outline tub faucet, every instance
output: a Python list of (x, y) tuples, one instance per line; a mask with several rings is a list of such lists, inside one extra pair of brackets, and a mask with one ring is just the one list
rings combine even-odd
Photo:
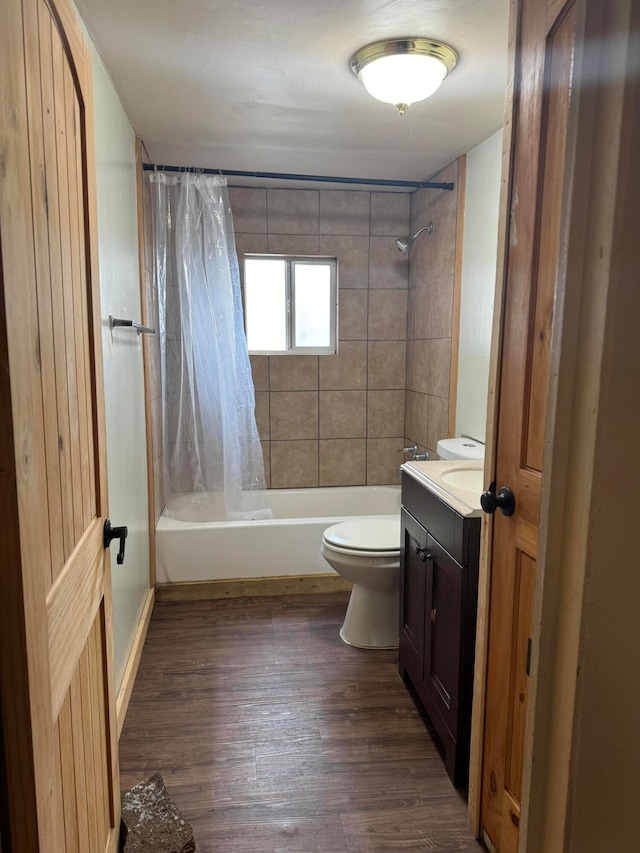
[(418, 448), (416, 443), (413, 444), (409, 446), (398, 450), (398, 452), (400, 452), (404, 454), (409, 454), (416, 455)]
[[(404, 454), (412, 454), (412, 461), (425, 461), (429, 460), (429, 451), (425, 449), (422, 453), (419, 453), (417, 444), (415, 443), (407, 447), (403, 448), (398, 451)], [(399, 467), (398, 472), (399, 477), (401, 477), (401, 469)]]

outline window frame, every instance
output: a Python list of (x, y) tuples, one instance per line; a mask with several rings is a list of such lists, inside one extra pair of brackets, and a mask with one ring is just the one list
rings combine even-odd
[[(245, 336), (247, 328), (246, 260), (276, 260), (285, 262), (286, 350), (262, 350), (248, 349), (250, 355), (333, 355), (337, 353), (338, 322), (338, 259), (334, 256), (279, 254), (270, 253), (245, 253), (243, 257), (243, 278), (244, 316)], [(330, 344), (326, 347), (303, 347), (294, 345), (295, 335), (295, 267), (297, 265), (322, 265), (330, 267)]]

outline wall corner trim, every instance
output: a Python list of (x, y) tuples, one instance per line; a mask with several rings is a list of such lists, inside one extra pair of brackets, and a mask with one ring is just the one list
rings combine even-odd
[(146, 597), (120, 688), (116, 700), (117, 733), (120, 738), (138, 670), (145, 641), (155, 602), (155, 589), (150, 587)]

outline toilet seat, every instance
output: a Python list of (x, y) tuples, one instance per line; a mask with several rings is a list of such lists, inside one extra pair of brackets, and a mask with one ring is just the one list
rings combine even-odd
[(385, 517), (360, 519), (340, 523), (327, 528), (323, 536), (323, 545), (327, 548), (338, 553), (353, 555), (391, 557), (400, 555), (400, 520), (398, 516), (383, 516)]
[(377, 557), (395, 559), (399, 559), (399, 550), (381, 551), (356, 549), (352, 548), (344, 548), (331, 544), (323, 539), (322, 544), (325, 550), (339, 554), (364, 557)]

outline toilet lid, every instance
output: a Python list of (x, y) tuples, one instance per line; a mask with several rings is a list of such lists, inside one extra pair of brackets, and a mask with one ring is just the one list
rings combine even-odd
[(400, 552), (400, 520), (399, 516), (360, 519), (340, 523), (327, 528), (323, 538), (326, 543), (344, 549), (369, 552)]

